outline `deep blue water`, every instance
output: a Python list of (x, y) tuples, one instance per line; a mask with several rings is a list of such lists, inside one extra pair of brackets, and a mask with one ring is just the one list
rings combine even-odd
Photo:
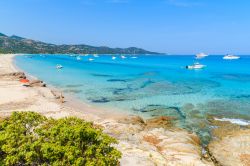
[[(88, 103), (118, 111), (123, 111), (146, 117), (151, 117), (163, 115), (174, 116), (177, 118), (176, 125), (183, 127), (196, 132), (205, 138), (209, 135), (210, 127), (206, 117), (211, 115), (220, 118), (240, 119), (250, 121), (250, 56), (243, 56), (238, 60), (223, 60), (221, 56), (210, 56), (198, 61), (208, 67), (201, 70), (187, 70), (184, 66), (192, 64), (197, 61), (193, 56), (136, 55), (139, 58), (133, 59), (129, 56), (125, 59), (120, 58), (117, 54), (117, 59), (112, 60), (111, 56), (105, 55), (101, 55), (97, 58), (90, 55), (86, 56), (82, 56), (80, 61), (68, 55), (33, 55), (31, 59), (30, 56), (17, 56), (15, 59), (16, 65), (28, 73), (48, 83), (61, 89), (66, 93), (72, 94), (76, 97)], [(65, 67), (59, 70), (54, 67), (59, 63)], [(90, 57), (94, 58), (94, 61), (87, 61)], [(198, 127), (204, 125), (207, 127)]]

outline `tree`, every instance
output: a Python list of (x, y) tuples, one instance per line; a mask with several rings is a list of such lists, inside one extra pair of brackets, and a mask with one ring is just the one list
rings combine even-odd
[(71, 117), (57, 120), (53, 119), (49, 119), (39, 114), (32, 112), (14, 112), (10, 117), (0, 122), (0, 165), (99, 165), (118, 165), (121, 153), (111, 145), (117, 143), (115, 139), (101, 132), (101, 129), (95, 128), (92, 123), (86, 122), (80, 119)]

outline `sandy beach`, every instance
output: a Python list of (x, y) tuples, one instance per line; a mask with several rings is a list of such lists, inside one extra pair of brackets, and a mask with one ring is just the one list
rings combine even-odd
[[(195, 165), (199, 166), (204, 165), (249, 165), (250, 161), (250, 126), (243, 127), (228, 123), (213, 121), (214, 125), (219, 127), (214, 134), (224, 133), (209, 144), (206, 154), (202, 153), (202, 149), (198, 136), (185, 130), (174, 127), (171, 122), (171, 118), (167, 117), (161, 117), (145, 120), (137, 116), (133, 116), (117, 114), (107, 110), (101, 110), (95, 107), (75, 100), (69, 97), (62, 98), (59, 90), (41, 86), (37, 86), (25, 87), (20, 81), (19, 75), (13, 75), (13, 73), (21, 72), (13, 65), (13, 57), (16, 56), (11, 54), (0, 55), (0, 118), (8, 117), (14, 111), (32, 111), (40, 113), (48, 117), (59, 118), (74, 116), (91, 122), (102, 127), (104, 132), (116, 138), (120, 143), (116, 146), (122, 153), (121, 165)], [(230, 162), (226, 162), (228, 157)]]

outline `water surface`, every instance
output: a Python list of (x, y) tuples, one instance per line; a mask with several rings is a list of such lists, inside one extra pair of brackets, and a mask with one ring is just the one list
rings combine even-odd
[[(174, 116), (176, 125), (198, 133), (205, 142), (209, 139), (211, 126), (210, 126), (207, 118), (212, 115), (218, 118), (231, 119), (239, 119), (248, 122), (250, 118), (250, 56), (243, 56), (238, 60), (227, 61), (222, 59), (222, 56), (211, 56), (198, 61), (208, 67), (202, 70), (187, 70), (184, 66), (192, 64), (197, 61), (191, 56), (136, 55), (137, 59), (129, 56), (124, 60), (117, 55), (114, 61), (111, 55), (98, 55), (101, 57), (94, 57), (93, 55), (81, 56), (81, 60), (69, 55), (28, 55), (26, 56), (16, 56), (15, 61), (16, 65), (28, 73), (48, 83), (61, 89), (66, 93), (71, 94), (85, 102), (118, 111), (122, 111), (133, 114), (142, 116), (146, 118), (164, 115), (170, 116)], [(60, 64), (65, 67), (60, 70), (56, 69), (56, 64)], [(87, 61), (92, 57), (94, 61)]]

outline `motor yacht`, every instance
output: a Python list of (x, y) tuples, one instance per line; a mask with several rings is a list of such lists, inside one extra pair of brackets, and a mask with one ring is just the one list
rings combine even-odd
[(238, 56), (227, 54), (229, 55), (224, 56), (223, 59), (226, 60), (233, 60), (240, 59), (240, 57)]
[(204, 53), (200, 53), (195, 55), (197, 56), (194, 58), (198, 59), (201, 59), (207, 57), (208, 55)]

